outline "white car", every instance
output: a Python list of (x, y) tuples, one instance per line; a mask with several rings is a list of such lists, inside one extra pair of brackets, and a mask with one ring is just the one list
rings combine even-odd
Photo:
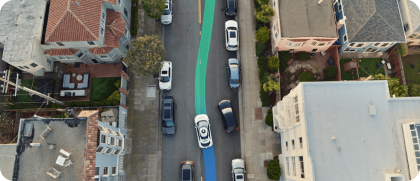
[(172, 74), (172, 63), (169, 61), (163, 61), (162, 64), (162, 68), (160, 72), (159, 81), (159, 86), (160, 90), (171, 90)]
[(172, 23), (173, 15), (173, 5), (172, 0), (166, 0), (165, 3), (165, 8), (164, 12), (161, 16), (161, 23), (165, 25), (171, 24)]
[(196, 116), (194, 121), (198, 140), (199, 147), (205, 149), (203, 148), (208, 148), (212, 146), (213, 145), (211, 133), (210, 125), (208, 116), (204, 114), (201, 114)]
[(245, 181), (245, 165), (244, 160), (240, 159), (233, 159), (232, 162), (232, 175), (233, 181)]
[(234, 51), (238, 50), (239, 46), (239, 34), (238, 23), (235, 21), (233, 20), (229, 20), (225, 22), (225, 31), (226, 47), (228, 51)]

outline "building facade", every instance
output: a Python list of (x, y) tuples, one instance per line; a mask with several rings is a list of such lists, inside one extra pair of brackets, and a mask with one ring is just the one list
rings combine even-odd
[(332, 0), (324, 0), (323, 2), (300, 0), (293, 1), (285, 0), (271, 0), (270, 5), (274, 11), (274, 16), (270, 19), (271, 31), (270, 29), (271, 36), (272, 52), (281, 51), (290, 51), (291, 53), (306, 52), (317, 53), (315, 52), (325, 51), (337, 40), (338, 36), (333, 9)]
[(420, 98), (416, 97), (392, 98), (389, 93), (387, 81), (348, 81), (346, 82), (316, 82), (301, 83), (273, 107), (273, 120), (274, 130), (280, 134), (282, 139), (282, 152), (279, 156), (283, 181), (302, 180), (336, 180), (349, 181), (358, 180), (381, 181), (389, 181), (393, 180), (404, 181), (412, 180), (418, 175), (420, 166), (416, 159), (420, 156), (417, 127), (420, 119), (420, 113), (416, 110), (420, 103)]
[(358, 1), (350, 0), (334, 0), (334, 10), (338, 27), (339, 38), (335, 44), (342, 46), (338, 53), (373, 53), (384, 52), (397, 43), (405, 43), (406, 40), (398, 2), (394, 0), (362, 0)]
[(420, 6), (420, 2), (413, 0), (399, 0), (398, 3), (400, 8), (402, 20), (403, 20), (403, 26), (406, 36), (408, 46), (409, 45), (420, 45), (420, 12), (419, 8)]

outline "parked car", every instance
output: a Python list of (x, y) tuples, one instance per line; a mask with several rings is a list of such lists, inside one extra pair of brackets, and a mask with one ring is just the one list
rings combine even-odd
[(225, 129), (227, 133), (234, 131), (235, 131), (239, 128), (238, 125), (237, 121), (233, 112), (232, 106), (230, 101), (228, 100), (223, 100), (219, 102), (219, 110), (221, 111), (223, 123)]
[(234, 51), (238, 50), (239, 46), (239, 33), (238, 24), (236, 21), (232, 20), (229, 20), (225, 22), (225, 31), (226, 47), (228, 51)]
[(162, 64), (162, 68), (160, 72), (159, 81), (159, 86), (160, 90), (171, 90), (172, 74), (172, 63), (169, 61), (163, 61)]
[(163, 100), (162, 101), (162, 133), (165, 134), (170, 135), (175, 134), (176, 126), (175, 128), (174, 111), (174, 100), (172, 96), (164, 96)]
[(199, 147), (205, 149), (203, 148), (208, 148), (212, 146), (213, 145), (211, 132), (209, 120), (208, 116), (204, 114), (201, 114), (196, 116), (194, 121), (198, 140)]
[(231, 89), (232, 88), (239, 88), (240, 86), (240, 67), (238, 59), (234, 58), (230, 58), (229, 60), (228, 58), (228, 67), (227, 65), (228, 73), (228, 81)]
[(233, 159), (232, 162), (232, 177), (233, 181), (245, 181), (245, 165), (244, 160), (240, 159)]
[(226, 15), (229, 16), (235, 16), (237, 13), (237, 0), (226, 0)]
[(162, 24), (167, 25), (171, 24), (173, 20), (173, 5), (172, 0), (166, 0), (165, 3), (165, 9), (162, 15), (161, 16), (161, 22)]
[(181, 174), (180, 181), (194, 181), (194, 162), (192, 161), (182, 161), (180, 164), (181, 170)]

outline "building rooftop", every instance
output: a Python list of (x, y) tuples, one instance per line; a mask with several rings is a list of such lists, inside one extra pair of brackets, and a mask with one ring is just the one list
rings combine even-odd
[(408, 11), (412, 24), (412, 28), (414, 32), (420, 32), (420, 8), (419, 10), (420, 4), (420, 0), (406, 0), (409, 12)]
[[(0, 173), (1, 174), (7, 179), (10, 180), (12, 180), (13, 169), (14, 167), (15, 157), (17, 145), (15, 144), (3, 144), (5, 145), (0, 145), (0, 154), (1, 152), (0, 161)], [(0, 179), (1, 181), (2, 176), (0, 175)]]
[[(83, 180), (84, 166), (85, 144), (87, 144), (87, 129), (86, 118), (84, 119), (50, 119), (44, 122), (45, 119), (25, 119), (21, 120), (21, 127), (26, 127), (25, 124), (33, 124), (33, 133), (32, 138), (30, 138), (23, 136), (27, 129), (21, 132), (19, 139), (18, 146), (23, 147), (18, 162), (18, 180), (52, 180), (52, 177), (46, 174), (50, 167), (53, 167), (62, 173), (57, 180)], [(64, 167), (55, 163), (59, 155), (62, 155), (59, 150), (63, 149), (71, 154), (70, 159), (73, 164), (68, 167)], [(43, 140), (40, 136), (47, 127), (48, 126), (52, 129)], [(56, 144), (56, 149), (49, 149), (49, 145), (47, 143)], [(40, 143), (40, 147), (34, 146), (30, 147), (28, 143)]]
[[(107, 15), (106, 20), (107, 28), (106, 26), (104, 45), (105, 47), (109, 47), (118, 48), (119, 46), (119, 41), (122, 36), (124, 36), (126, 30), (125, 27), (125, 22), (122, 18), (120, 12), (116, 12), (110, 9), (107, 9)], [(126, 37), (127, 39), (130, 37)]]
[(100, 24), (101, 14), (102, 0), (55, 0), (51, 2), (49, 10), (47, 27), (46, 32), (45, 38), (45, 42), (58, 42), (81, 41), (94, 41), (99, 39), (100, 31)]
[(338, 37), (336, 26), (335, 17), (333, 9), (332, 0), (325, 0), (318, 6), (318, 1), (298, 0), (279, 0), (279, 7), (281, 30), (281, 36), (284, 37), (296, 38), (299, 37), (329, 37), (333, 38)]
[(25, 1), (24, 6), (21, 0), (11, 0), (5, 4), (4, 4), (0, 12), (0, 42), (5, 43), (3, 55), (3, 60), (7, 62), (17, 62), (24, 61), (30, 58), (29, 56), (33, 49), (34, 39), (38, 41), (38, 44), (41, 40), (44, 18), (47, 2), (44, 0), (37, 0)]
[(351, 181), (358, 180), (385, 181), (385, 174), (393, 174), (399, 169), (405, 180), (409, 180), (408, 165), (400, 119), (416, 119), (420, 118), (419, 106), (420, 108), (420, 98), (390, 98), (387, 81), (348, 81), (341, 82), (301, 83), (303, 98), (305, 118), (304, 122), (307, 134), (309, 154), (312, 164), (314, 176), (314, 180), (332, 180)]
[(346, 20), (347, 37), (349, 42), (406, 42), (405, 34), (398, 4), (398, 1), (394, 0), (342, 0), (343, 6), (343, 10)]

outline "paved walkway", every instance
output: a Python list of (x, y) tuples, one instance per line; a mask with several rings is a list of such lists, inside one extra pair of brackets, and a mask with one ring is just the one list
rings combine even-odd
[(239, 58), (240, 56), (242, 71), (242, 83), (243, 85), (239, 92), (240, 115), (241, 119), (240, 127), (241, 131), (241, 157), (245, 160), (247, 172), (248, 181), (269, 181), (263, 161), (272, 159), (280, 153), (280, 135), (272, 131), (270, 127), (265, 124), (265, 118), (268, 108), (261, 108), (262, 104), (259, 97), (259, 87), (257, 60), (255, 53), (255, 41), (253, 38), (255, 34), (255, 29), (254, 6), (252, 1), (239, 1), (239, 28), (242, 35), (240, 40), (241, 44)]

